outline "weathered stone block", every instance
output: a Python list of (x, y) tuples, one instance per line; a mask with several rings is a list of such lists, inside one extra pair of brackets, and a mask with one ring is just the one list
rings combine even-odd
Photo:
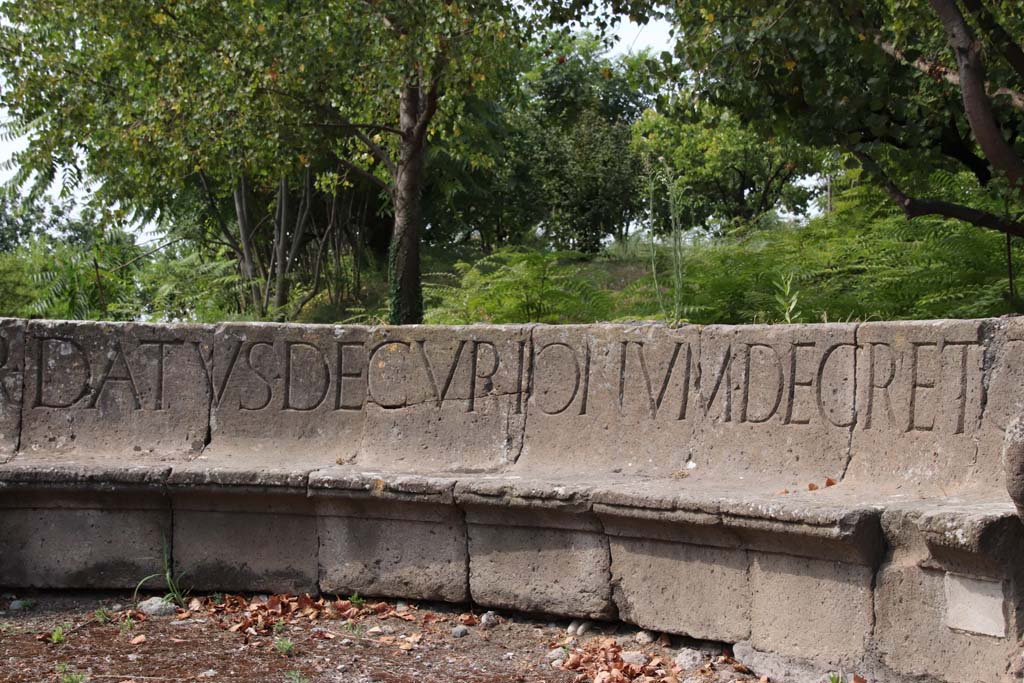
[(881, 488), (949, 486), (966, 483), (972, 474), (977, 454), (977, 441), (984, 402), (983, 363), (985, 353), (982, 321), (917, 321), (902, 323), (865, 323), (858, 328), (857, 424), (853, 436), (853, 455), (848, 473), (851, 480), (869, 482)]
[[(876, 622), (875, 629), (876, 646), (887, 666), (902, 675), (930, 677), (951, 683), (966, 681), (1001, 681), (1010, 655), (1016, 648), (1016, 637), (1003, 638), (973, 634), (947, 626), (948, 610), (957, 605), (946, 603), (945, 572), (924, 569), (910, 564), (891, 563), (884, 566), (878, 576), (875, 597)], [(1008, 632), (1015, 632), (1016, 625), (1010, 621)]]
[(758, 552), (752, 552), (751, 581), (752, 605), (751, 609), (752, 621), (751, 643), (756, 649), (840, 665), (853, 664), (860, 660), (866, 650), (871, 633), (873, 616), (872, 593), (873, 569), (867, 566)]
[(525, 508), (466, 505), (469, 542), (469, 584), (473, 601), (484, 606), (514, 609), (530, 612), (592, 618), (611, 618), (615, 613), (611, 592), (608, 541), (593, 518), (586, 515), (560, 514), (556, 511), (532, 510)]
[(0, 319), (0, 464), (15, 456), (20, 438), (23, 385), (24, 336), (24, 321), (12, 319)]
[(354, 459), (361, 443), (365, 418), (367, 328), (308, 325), (249, 324), (218, 325), (214, 338), (212, 370), (214, 392), (210, 443), (195, 468), (301, 472)]
[(302, 490), (286, 493), (279, 491), (264, 491), (245, 493), (210, 489), (192, 492), (172, 491), (174, 514), (174, 561), (176, 573), (186, 572), (188, 586), (196, 590), (225, 590), (283, 592), (317, 592), (317, 541), (316, 520), (312, 507)]
[(409, 326), (374, 328), (365, 349), (366, 385), (365, 397), (366, 429), (357, 463), (363, 468), (422, 473), (494, 470), (516, 461), (522, 448), (529, 358), (529, 326), (479, 326), (457, 327)]
[(465, 603), (469, 598), (467, 543), (465, 525), (460, 511), (450, 502), (446, 504), (411, 502), (386, 499), (367, 499), (339, 497), (323, 497), (317, 492), (319, 541), (320, 589), (327, 593), (346, 594), (358, 592), (364, 595), (395, 597)]
[(163, 544), (170, 540), (171, 518), (167, 501), (158, 495), (120, 491), (116, 493), (74, 492), (56, 490), (21, 492), (7, 489), (0, 497), (0, 585), (21, 587), (54, 588), (133, 589), (143, 577), (162, 572)]
[(1007, 430), (1018, 416), (1024, 415), (1024, 393), (1020, 389), (1024, 384), (1024, 318), (1008, 318), (995, 321), (982, 321), (984, 339), (987, 343), (985, 362), (987, 385), (984, 408), (978, 438), (977, 460), (969, 475), (969, 483), (991, 490), (1009, 488), (1011, 493), (1024, 501), (1024, 461), (1011, 467), (1004, 475), (999, 458)]
[(745, 550), (711, 547), (634, 538), (612, 537), (610, 542), (615, 603), (621, 619), (644, 627), (704, 639), (734, 642), (748, 638), (750, 631), (751, 589), (748, 574), (748, 554)]
[(535, 327), (529, 362), (529, 394), (526, 434), (520, 466), (528, 472), (560, 472), (570, 474), (574, 479), (604, 473), (647, 474), (671, 474), (685, 470), (691, 447), (691, 437), (699, 410), (696, 394), (700, 348), (699, 328), (692, 326), (673, 329), (660, 325), (606, 325)]
[(26, 454), (93, 456), (102, 461), (125, 459), (138, 463), (194, 454), (202, 450), (208, 431), (210, 390), (204, 367), (213, 341), (210, 329), (198, 326), (30, 321), (26, 335), (25, 387), (20, 450)]
[(693, 409), (702, 415), (692, 442), (693, 474), (708, 472), (722, 476), (764, 479), (770, 476), (777, 484), (804, 488), (809, 481), (823, 482), (826, 477), (842, 478), (849, 456), (850, 433), (856, 418), (854, 399), (856, 325), (849, 324), (783, 326), (708, 326), (701, 331), (700, 392)]

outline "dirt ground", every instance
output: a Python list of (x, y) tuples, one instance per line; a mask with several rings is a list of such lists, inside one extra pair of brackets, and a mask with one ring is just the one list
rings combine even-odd
[(196, 596), (170, 616), (145, 616), (127, 594), (24, 592), (0, 597), (0, 683), (146, 683), (163, 681), (273, 683), (531, 682), (535, 681), (616, 683), (627, 681), (683, 683), (710, 681), (759, 680), (720, 648), (704, 646), (704, 662), (684, 670), (673, 662), (682, 642), (664, 636), (651, 644), (636, 644), (635, 629), (619, 624), (594, 624), (584, 636), (567, 636), (567, 621), (551, 622), (513, 613), (485, 614), (484, 610), (458, 606), (290, 596)]

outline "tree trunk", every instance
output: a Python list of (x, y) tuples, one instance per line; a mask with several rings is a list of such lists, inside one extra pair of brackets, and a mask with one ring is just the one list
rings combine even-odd
[(1004, 172), (1012, 185), (1019, 189), (1024, 188), (1024, 162), (1006, 140), (1001, 126), (994, 113), (986, 88), (986, 73), (980, 46), (954, 0), (930, 0), (930, 4), (946, 30), (947, 40), (955, 55), (958, 67), (961, 93), (966, 116), (979, 147), (995, 168)]
[(276, 269), (274, 307), (276, 316), (280, 319), (283, 315), (283, 309), (288, 300), (287, 255), (289, 250), (287, 240), (288, 227), (291, 219), (290, 199), (287, 179), (282, 175), (279, 182), (277, 209), (277, 219), (275, 223), (275, 237), (274, 241)]
[(252, 228), (249, 211), (248, 190), (246, 178), (243, 174), (234, 193), (234, 200), (242, 250), (242, 259), (241, 270), (249, 289), (252, 306), (257, 315), (262, 316), (263, 312), (254, 262), (254, 250), (251, 237)]
[(394, 222), (389, 255), (390, 320), (391, 324), (417, 324), (423, 321), (423, 300), (420, 269), (420, 235), (422, 227), (422, 197), (425, 151), (425, 133), (420, 131), (424, 111), (421, 111), (421, 95), (419, 83), (409, 82), (403, 86), (400, 99), (400, 127), (402, 134), (400, 153), (393, 190)]

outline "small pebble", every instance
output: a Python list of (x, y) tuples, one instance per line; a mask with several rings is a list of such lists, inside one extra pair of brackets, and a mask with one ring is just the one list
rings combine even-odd
[(340, 641), (340, 645), (343, 646), (348, 646), (352, 645), (352, 640), (348, 638), (344, 638), (344, 639)]
[(589, 621), (583, 621), (578, 627), (575, 634), (578, 636), (582, 636), (591, 631), (593, 627), (593, 623)]
[(648, 660), (646, 655), (640, 651), (622, 651), (620, 656), (624, 663), (632, 665), (641, 666), (645, 665)]
[(480, 623), (483, 628), (492, 628), (496, 626), (500, 623), (500, 620), (494, 611), (487, 611), (480, 617)]
[(22, 611), (28, 609), (28, 605), (25, 601), (16, 599), (9, 603), (9, 611)]
[(563, 661), (562, 659), (558, 659), (551, 661), (550, 666), (554, 669), (558, 669), (562, 667)]
[(461, 638), (469, 635), (470, 631), (465, 625), (458, 625), (453, 628), (451, 632), (452, 636), (456, 638)]
[(657, 638), (655, 634), (647, 630), (638, 631), (634, 637), (635, 642), (642, 645), (647, 645), (653, 643)]
[(503, 654), (502, 659), (505, 660), (509, 661), (513, 660), (515, 656), (515, 652), (507, 652)]
[(700, 651), (692, 648), (684, 648), (679, 651), (674, 660), (675, 664), (685, 671), (703, 666), (704, 661), (704, 656)]
[(196, 678), (212, 678), (217, 676), (218, 672), (214, 669), (209, 669), (198, 674)]
[(571, 621), (566, 630), (566, 633), (570, 635), (575, 635), (581, 623), (580, 619)]
[(139, 610), (148, 616), (154, 617), (171, 616), (176, 613), (176, 609), (174, 605), (166, 601), (160, 597), (152, 597), (138, 604)]
[(395, 613), (403, 613), (408, 611), (409, 607), (407, 603), (403, 601), (397, 601), (395, 609)]
[(566, 653), (563, 647), (558, 647), (553, 649), (548, 652), (545, 658), (550, 661), (564, 658)]
[(133, 662), (138, 660), (140, 655), (136, 654), (132, 653), (133, 654), (128, 654), (127, 657), (128, 660)]
[(123, 610), (124, 609), (123, 605), (119, 603), (114, 603), (110, 608), (111, 611), (115, 612), (119, 612)]

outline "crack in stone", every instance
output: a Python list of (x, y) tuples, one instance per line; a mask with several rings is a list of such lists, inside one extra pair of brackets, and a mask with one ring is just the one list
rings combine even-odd
[(976, 433), (980, 430), (984, 422), (988, 406), (989, 390), (992, 374), (1003, 354), (1004, 347), (1007, 341), (1005, 337), (1006, 327), (1005, 323), (1001, 321), (984, 320), (981, 324), (981, 341), (983, 348), (980, 404), (976, 424)]
[(860, 323), (855, 323), (853, 334), (854, 336), (852, 391), (853, 419), (848, 431), (846, 459), (838, 479), (839, 482), (843, 482), (852, 463), (854, 455), (854, 434), (859, 423), (858, 396), (858, 383), (859, 371), (858, 364)]
[(605, 582), (608, 587), (607, 597), (609, 608), (608, 618), (616, 621), (620, 620), (620, 612), (619, 607), (615, 598), (617, 585), (614, 579), (614, 573), (612, 569), (612, 565), (613, 559), (610, 547), (611, 537), (608, 533), (602, 519), (594, 511), (594, 507), (593, 502), (588, 500), (587, 505), (587, 513), (593, 516), (596, 520), (601, 529), (602, 547), (605, 551), (606, 555), (606, 570)]

